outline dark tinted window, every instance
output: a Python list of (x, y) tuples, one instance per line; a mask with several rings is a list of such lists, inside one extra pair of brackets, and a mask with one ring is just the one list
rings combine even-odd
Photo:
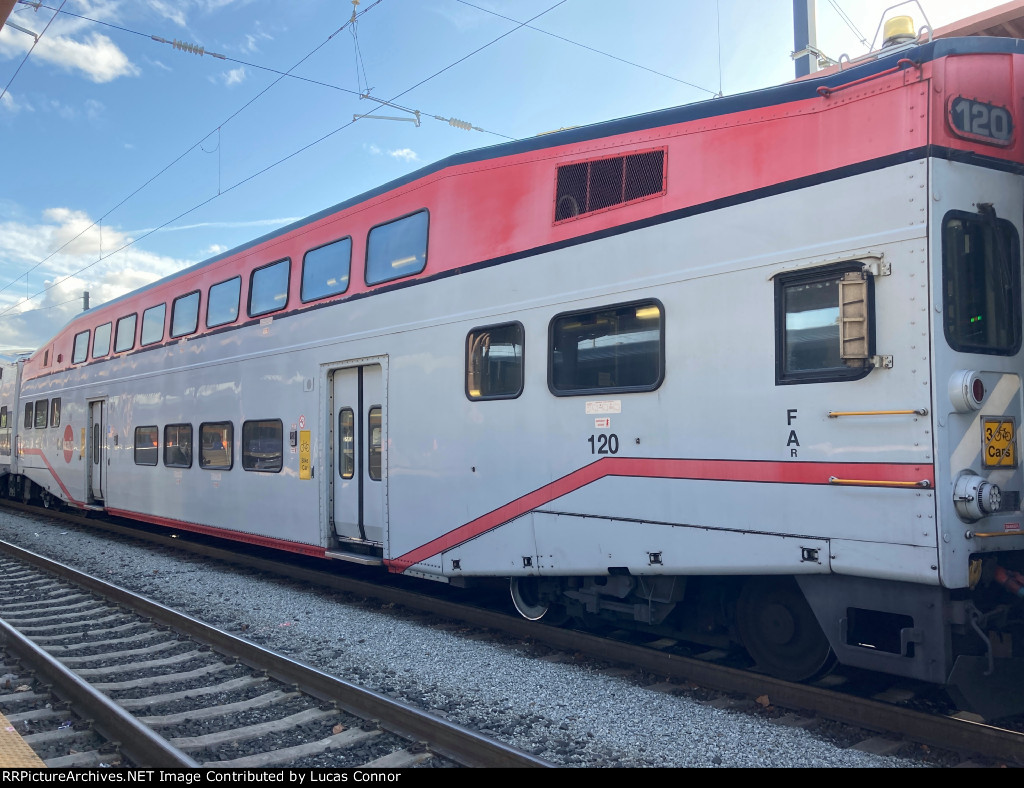
[(34, 420), (34, 408), (33, 403), (30, 402), (25, 404), (23, 427), (30, 430), (33, 426)]
[(192, 466), (192, 424), (171, 424), (164, 427), (164, 465), (168, 467), (178, 467), (187, 468)]
[(339, 449), (340, 461), (338, 466), (340, 478), (351, 479), (354, 475), (354, 411), (350, 408), (344, 408), (339, 411)]
[(200, 295), (198, 291), (176, 298), (172, 305), (172, 314), (171, 337), (175, 338), (193, 333), (197, 330)]
[(159, 432), (157, 426), (144, 426), (135, 428), (134, 453), (134, 464), (153, 466), (157, 465), (159, 452)]
[(664, 340), (662, 305), (652, 300), (560, 315), (553, 318), (550, 329), (549, 385), (553, 393), (560, 395), (603, 392), (652, 390), (659, 387), (663, 378)]
[(89, 330), (76, 334), (74, 340), (72, 362), (76, 364), (86, 361), (88, 354), (89, 334)]
[(135, 343), (135, 339), (137, 316), (136, 314), (132, 314), (118, 320), (117, 324), (115, 342), (115, 352), (122, 352), (133, 349)]
[(944, 332), (950, 347), (960, 352), (1011, 355), (1019, 350), (1021, 343), (1021, 307), (1019, 246), (1017, 232), (1009, 221), (996, 218), (994, 214), (970, 214), (958, 211), (947, 214), (943, 222), (943, 270)]
[(141, 344), (143, 346), (159, 342), (163, 339), (166, 308), (166, 304), (161, 304), (145, 310), (143, 317), (141, 337)]
[(776, 358), (777, 383), (808, 383), (855, 379), (865, 376), (869, 370), (862, 361), (845, 361), (841, 356), (839, 319), (840, 309), (840, 282), (846, 273), (860, 270), (864, 267), (858, 262), (777, 275), (775, 279), (776, 311)]
[(229, 422), (201, 423), (200, 430), (201, 447), (200, 452), (200, 467), (213, 470), (222, 469), (231, 469), (233, 462), (233, 424)]
[(35, 401), (34, 406), (34, 427), (37, 429), (46, 428), (48, 421), (48, 400), (44, 399)]
[(209, 288), (207, 304), (207, 327), (213, 327), (233, 322), (237, 319), (240, 294), (240, 276), (214, 285)]
[(242, 448), (242, 459), (243, 469), (248, 471), (277, 472), (282, 469), (283, 449), (283, 426), (281, 420), (264, 420), (260, 421), (247, 421), (243, 423)]
[(50, 402), (50, 427), (57, 427), (60, 425), (61, 413), (61, 398), (53, 398)]
[(381, 480), (382, 476), (382, 407), (374, 406), (368, 411), (368, 456), (367, 471), (371, 480)]
[(466, 388), (468, 397), (475, 400), (480, 399), (515, 398), (523, 391), (523, 367), (524, 329), (520, 323), (506, 325), (475, 329), (468, 334), (466, 366), (467, 370)]
[(301, 301), (306, 302), (342, 293), (348, 288), (351, 259), (352, 242), (350, 238), (345, 238), (335, 242), (306, 252), (303, 262), (301, 293)]
[(105, 356), (110, 352), (111, 328), (111, 323), (106, 323), (96, 328), (94, 333), (92, 357), (97, 358)]
[(290, 264), (290, 260), (283, 260), (253, 271), (251, 280), (248, 316), (253, 317), (281, 310), (287, 305)]
[(375, 284), (419, 273), (425, 268), (429, 220), (427, 211), (421, 211), (411, 215), (371, 229), (367, 241), (366, 272), (365, 276), (367, 284)]

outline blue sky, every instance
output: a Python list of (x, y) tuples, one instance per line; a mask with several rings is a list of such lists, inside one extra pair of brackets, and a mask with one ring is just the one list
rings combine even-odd
[[(0, 352), (36, 348), (81, 308), (81, 292), (88, 289), (93, 306), (454, 153), (546, 132), (762, 88), (793, 79), (792, 2), (782, 0), (359, 0), (357, 22), (338, 32), (354, 13), (351, 0), (62, 0), (46, 0), (37, 7), (18, 2), (8, 21), (41, 36), (26, 59), (34, 38), (8, 25), (0, 31), (0, 297)], [(818, 47), (832, 57), (864, 55), (891, 0), (816, 0)], [(985, 0), (919, 0), (896, 9), (936, 28), (998, 4)], [(420, 122), (354, 118), (380, 105), (358, 96), (369, 88), (371, 95), (420, 112)], [(379, 106), (375, 115), (414, 118), (410, 112)], [(173, 47), (176, 40), (205, 49), (202, 57)], [(484, 131), (450, 126), (452, 117)]]

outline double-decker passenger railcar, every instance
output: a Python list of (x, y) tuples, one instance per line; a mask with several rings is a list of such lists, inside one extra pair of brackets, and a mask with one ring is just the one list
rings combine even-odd
[(1021, 710), (1024, 630), (1021, 440), (1022, 392), (1020, 238), (1024, 213), (1024, 42), (966, 37), (895, 46), (818, 78), (459, 154), (77, 316), (24, 364), (14, 492), (302, 553), (386, 566), (390, 571), (451, 582), (507, 576), (520, 613), (633, 622), (714, 643), (741, 642), (765, 670), (803, 680), (839, 662), (949, 685), (962, 702), (991, 716)]

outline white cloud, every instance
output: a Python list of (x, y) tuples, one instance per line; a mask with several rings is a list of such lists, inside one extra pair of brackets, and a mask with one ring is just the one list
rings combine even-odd
[(35, 111), (33, 107), (29, 104), (18, 101), (8, 90), (0, 100), (0, 109), (13, 114), (17, 114), (23, 110), (31, 112)]
[(232, 69), (221, 75), (225, 85), (230, 86), (242, 83), (247, 76), (245, 67), (243, 66), (236, 69)]
[(228, 247), (218, 244), (212, 244), (201, 252), (205, 256), (213, 256), (221, 253), (227, 251)]
[[(40, 61), (56, 65), (68, 71), (80, 71), (93, 82), (106, 83), (123, 76), (136, 76), (141, 72), (120, 48), (107, 37), (94, 31), (80, 39), (73, 38), (66, 32), (60, 34), (52, 31), (40, 38), (33, 51), (31, 61)], [(11, 58), (23, 55), (32, 46), (30, 37), (4, 26), (0, 31), (0, 56)]]
[(373, 155), (380, 155), (384, 152), (376, 145), (371, 143), (366, 145), (365, 142), (363, 148)]
[(159, 0), (148, 0), (148, 5), (158, 14), (178, 25), (182, 27), (187, 27), (187, 20), (185, 14), (185, 10), (178, 5), (173, 4)]
[(408, 148), (398, 149), (389, 151), (389, 155), (394, 158), (403, 160), (407, 162), (413, 162), (419, 160), (418, 156), (415, 151)]
[[(4, 348), (37, 348), (51, 336), (55, 330), (81, 310), (81, 292), (89, 290), (91, 305), (96, 306), (183, 268), (193, 262), (158, 255), (135, 246), (114, 251), (133, 240), (130, 235), (108, 226), (93, 227), (91, 217), (83, 212), (64, 207), (47, 209), (39, 222), (10, 221), (0, 222), (0, 269), (4, 272), (0, 285), (0, 324), (0, 344)], [(43, 295), (25, 300), (45, 288)]]

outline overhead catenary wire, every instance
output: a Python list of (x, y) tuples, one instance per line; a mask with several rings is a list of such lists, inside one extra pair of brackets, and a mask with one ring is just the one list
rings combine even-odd
[[(9, 282), (0, 287), (0, 294), (44, 264), (87, 232), (103, 221), (202, 144), (214, 132), (211, 130), (116, 204), (97, 219), (63, 244)], [(236, 117), (281, 81), (288, 72), (277, 72), (279, 76), (255, 95), (218, 125), (219, 129)], [(293, 70), (311, 57), (351, 23), (347, 22), (292, 66), (289, 71)], [(151, 38), (145, 34), (116, 25), (95, 20), (70, 12), (63, 12), (68, 15), (105, 25), (133, 34)], [(359, 14), (366, 14), (384, 0), (376, 0)], [(7, 314), (10, 309), (0, 313), (0, 315)]]
[(829, 0), (830, 4), (844, 22), (850, 29), (858, 39), (867, 49), (871, 47), (864, 36), (845, 12), (839, 5), (836, 0)]
[(520, 23), (514, 19), (487, 8), (475, 4), (466, 0), (456, 0), (464, 5), (474, 8), (478, 10), (518, 24), (532, 30), (557, 39), (569, 44), (612, 59), (705, 92), (717, 97), (721, 91), (717, 93), (713, 90), (625, 59), (607, 52), (529, 24), (532, 19), (525, 23)]
[(5, 86), (0, 92), (0, 100), (1, 102), (22, 68), (38, 44), (45, 34), (48, 28), (61, 12), (67, 0), (62, 0), (60, 7), (55, 10), (54, 14), (46, 24), (43, 29), (36, 37), (32, 45)]
[[(18, 306), (31, 300), (91, 268), (106, 259), (124, 250), (208, 204), (221, 196), (238, 188), (353, 125), (358, 120), (354, 119), (312, 141), (273, 163), (253, 173), (225, 189), (220, 194), (211, 196), (156, 227), (152, 228), (137, 238), (128, 241), (99, 259), (91, 262), (55, 281), (48, 286), (0, 312), (0, 317), (6, 316), (14, 311)], [(555, 4), (526, 21), (519, 23), (515, 27), (437, 71), (398, 94), (384, 104), (389, 104), (444, 73), (539, 18), (565, 3), (568, 0), (559, 0)], [(311, 51), (300, 63), (312, 55)], [(343, 26), (328, 39), (340, 32)], [(36, 263), (36, 267), (41, 264), (46, 260)], [(366, 13), (372, 6), (360, 13)], [(26, 275), (21, 274), (16, 281)], [(382, 0), (376, 0), (375, 5)], [(54, 251), (47, 259), (53, 256)], [(86, 231), (84, 230), (76, 238)]]

